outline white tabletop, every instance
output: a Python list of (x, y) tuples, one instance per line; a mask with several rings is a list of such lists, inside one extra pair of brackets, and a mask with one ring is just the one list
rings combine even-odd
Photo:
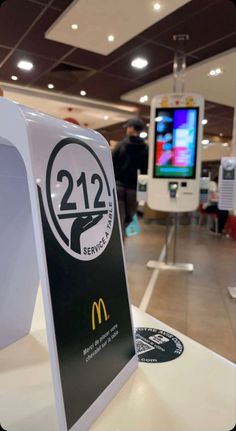
[[(229, 431), (234, 427), (236, 420), (236, 369), (234, 364), (138, 309), (132, 307), (135, 327), (150, 327), (164, 330), (178, 337), (184, 343), (184, 354), (173, 361), (155, 364), (140, 363), (139, 367), (121, 390), (91, 427), (89, 431)], [(0, 352), (0, 424), (9, 431), (57, 431), (57, 426), (52, 385), (41, 299), (39, 293), (31, 334)]]

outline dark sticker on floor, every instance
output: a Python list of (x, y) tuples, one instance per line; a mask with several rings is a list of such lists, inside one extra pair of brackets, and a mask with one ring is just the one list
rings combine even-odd
[(184, 348), (183, 343), (176, 337), (174, 335), (162, 330), (159, 330), (154, 328), (142, 327), (138, 327), (135, 331), (136, 339), (136, 343), (138, 358), (140, 362), (153, 363), (159, 363), (164, 362), (171, 361), (177, 358), (183, 354)]

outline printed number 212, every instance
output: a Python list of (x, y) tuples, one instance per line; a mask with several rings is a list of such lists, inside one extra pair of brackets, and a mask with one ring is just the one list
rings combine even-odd
[[(57, 177), (57, 181), (62, 182), (64, 177), (68, 179), (68, 185), (66, 190), (62, 199), (60, 208), (62, 211), (71, 210), (76, 210), (76, 202), (68, 202), (74, 187), (74, 183), (71, 173), (66, 170), (59, 170)], [(101, 177), (97, 174), (93, 174), (91, 178), (91, 184), (98, 182), (98, 189), (94, 201), (93, 208), (105, 208), (105, 202), (100, 200), (101, 195), (103, 190), (103, 182)], [(78, 189), (81, 185), (83, 189), (83, 193), (85, 208), (89, 210), (89, 202), (87, 184), (85, 172), (81, 172), (80, 176), (76, 182)]]

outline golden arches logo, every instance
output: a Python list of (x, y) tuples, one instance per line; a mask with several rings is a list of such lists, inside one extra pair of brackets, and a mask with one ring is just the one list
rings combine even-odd
[(92, 310), (92, 330), (95, 330), (96, 328), (95, 316), (97, 316), (98, 323), (101, 324), (102, 322), (102, 311), (105, 320), (106, 322), (109, 318), (109, 316), (107, 313), (106, 307), (104, 302), (102, 298), (101, 299), (100, 297), (98, 302), (94, 301), (93, 303)]

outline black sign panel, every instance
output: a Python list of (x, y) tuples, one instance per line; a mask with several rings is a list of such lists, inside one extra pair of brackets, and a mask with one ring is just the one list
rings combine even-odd
[[(68, 139), (60, 142), (53, 151), (49, 160), (46, 177), (46, 191), (38, 183), (38, 191), (43, 229), (51, 298), (61, 381), (68, 429), (72, 427), (135, 354), (125, 274), (114, 187), (107, 177), (101, 162), (94, 151), (83, 142), (76, 139)], [(73, 164), (73, 153), (79, 159)], [(67, 151), (70, 162), (66, 162)], [(71, 171), (70, 163), (74, 166)], [(59, 151), (63, 151), (62, 157)]]

